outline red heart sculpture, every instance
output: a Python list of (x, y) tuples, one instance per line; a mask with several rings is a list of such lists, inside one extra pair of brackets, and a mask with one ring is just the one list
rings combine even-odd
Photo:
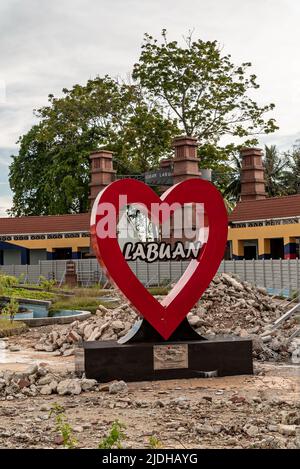
[[(112, 183), (99, 193), (94, 205), (91, 218), (91, 234), (94, 251), (106, 274), (129, 300), (134, 307), (156, 330), (164, 339), (168, 339), (202, 295), (216, 273), (224, 254), (228, 230), (227, 213), (222, 197), (217, 189), (210, 183), (202, 179), (190, 179), (173, 186), (160, 197), (147, 185), (137, 180), (129, 179), (122, 179)], [(177, 203), (183, 204), (204, 203), (205, 211), (209, 225), (209, 232), (207, 241), (200, 251), (197, 259), (193, 259), (180, 279), (161, 304), (154, 298), (133, 273), (126, 261), (119, 246), (117, 236), (111, 237), (99, 238), (96, 231), (97, 225), (103, 216), (97, 214), (98, 205), (106, 203), (114, 205), (117, 216), (122, 208), (119, 201), (119, 195), (126, 195), (128, 205), (142, 203), (150, 214), (152, 202), (156, 204), (162, 202), (170, 204)], [(160, 223), (166, 221), (161, 218)]]

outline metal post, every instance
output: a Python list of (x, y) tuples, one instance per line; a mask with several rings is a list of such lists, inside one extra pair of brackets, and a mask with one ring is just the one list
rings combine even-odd
[(297, 262), (296, 264), (297, 268), (296, 277), (297, 287), (298, 303), (299, 301), (299, 297), (300, 299), (299, 292), (299, 258), (297, 258)]
[(292, 295), (292, 290), (291, 273), (291, 267), (290, 258), (288, 261), (288, 275), (289, 291), (289, 296), (291, 299)]
[(273, 290), (273, 294), (275, 294), (275, 290), (274, 275), (274, 271), (273, 262), (273, 258), (271, 258), (271, 268), (272, 280)]
[(281, 293), (283, 293), (283, 280), (282, 265), (282, 257), (280, 260), (280, 275), (281, 289)]
[(253, 271), (254, 285), (256, 285), (256, 272), (255, 259), (252, 259)]

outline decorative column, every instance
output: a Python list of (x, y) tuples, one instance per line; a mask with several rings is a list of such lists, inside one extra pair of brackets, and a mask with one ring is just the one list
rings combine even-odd
[(243, 148), (240, 153), (242, 160), (241, 190), (241, 201), (252, 200), (266, 199), (265, 186), (264, 173), (264, 169), (262, 161), (262, 150), (258, 148)]
[(98, 150), (90, 154), (91, 166), (91, 180), (89, 185), (90, 187), (90, 208), (92, 208), (94, 202), (99, 192), (102, 190), (113, 181), (115, 180), (115, 174), (116, 172), (113, 168), (112, 152), (105, 150)]
[(192, 178), (198, 177), (202, 176), (199, 170), (199, 159), (197, 156), (197, 146), (198, 148), (197, 138), (185, 136), (176, 137), (173, 141), (173, 147), (175, 150), (175, 155), (173, 161), (173, 184)]
[(69, 287), (73, 288), (77, 286), (78, 284), (77, 274), (76, 265), (74, 261), (72, 260), (68, 260), (66, 263), (66, 269), (64, 283)]
[[(174, 185), (180, 182), (193, 178), (198, 178), (202, 175), (199, 170), (199, 159), (197, 156), (197, 148), (198, 146), (196, 138), (187, 136), (178, 136), (173, 141), (173, 147), (175, 151), (174, 159), (172, 159), (173, 169), (173, 183)], [(190, 203), (190, 207), (185, 206), (185, 221), (184, 218), (184, 214), (182, 214), (181, 226), (183, 226), (184, 220), (188, 226), (183, 227), (188, 230), (194, 233), (194, 239), (187, 238), (183, 235), (181, 227), (176, 231), (174, 220), (176, 220), (174, 216), (170, 216), (170, 233), (169, 237), (163, 237), (161, 240), (172, 244), (173, 245), (178, 241), (185, 243), (193, 242), (197, 238), (197, 234), (195, 230), (196, 226), (196, 213), (194, 205)]]

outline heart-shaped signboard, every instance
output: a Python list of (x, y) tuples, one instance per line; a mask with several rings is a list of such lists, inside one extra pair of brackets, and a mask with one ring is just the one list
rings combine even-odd
[[(91, 218), (91, 228), (92, 244), (97, 257), (106, 274), (132, 304), (136, 311), (148, 321), (166, 341), (183, 320), (191, 309), (200, 298), (216, 273), (224, 254), (228, 230), (227, 213), (222, 197), (215, 187), (207, 181), (200, 179), (190, 179), (173, 186), (160, 197), (147, 185), (137, 180), (129, 179), (122, 179), (112, 183), (99, 193), (93, 208)], [(189, 266), (174, 287), (161, 303), (154, 298), (135, 275), (127, 263), (119, 246), (117, 234), (117, 225), (118, 217), (125, 205), (142, 204), (150, 215), (152, 204), (204, 204), (205, 212), (209, 226), (208, 237), (197, 258), (190, 261)], [(114, 210), (114, 233), (105, 234), (104, 229), (109, 221), (107, 217), (112, 206)], [(164, 210), (158, 214), (159, 220), (151, 220), (159, 224), (164, 223)]]

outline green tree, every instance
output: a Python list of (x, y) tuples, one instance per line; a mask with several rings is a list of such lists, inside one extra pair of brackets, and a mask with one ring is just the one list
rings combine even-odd
[[(285, 195), (290, 191), (293, 186), (292, 182), (290, 181), (291, 173), (286, 171), (290, 164), (287, 155), (281, 155), (275, 145), (269, 146), (266, 145), (263, 160), (265, 181), (266, 185), (266, 192), (269, 197)], [(215, 183), (219, 188), (228, 204), (229, 207), (233, 208), (236, 203), (240, 200), (241, 188), (242, 162), (238, 152), (233, 152), (230, 157), (229, 164), (222, 169), (217, 170), (214, 174)], [(299, 160), (298, 177), (300, 174), (300, 157)]]
[(201, 156), (201, 146), (209, 144), (217, 146), (222, 136), (245, 138), (244, 145), (256, 143), (257, 134), (274, 132), (277, 127), (273, 118), (265, 119), (265, 114), (274, 108), (274, 104), (259, 106), (250, 96), (259, 86), (256, 80), (256, 75), (247, 73), (252, 63), (246, 62), (237, 66), (232, 63), (230, 55), (223, 55), (217, 41), (192, 40), (191, 34), (186, 40), (183, 48), (175, 41), (168, 41), (166, 30), (162, 30), (162, 43), (149, 35), (145, 35), (139, 62), (134, 65), (133, 77), (148, 94), (149, 98), (161, 104), (167, 114), (177, 119), (178, 125), (185, 134), (197, 136), (200, 146), (199, 152)]
[(283, 184), (285, 185), (287, 193), (291, 195), (295, 194), (300, 193), (300, 143), (296, 141), (296, 143), (289, 151), (284, 154), (287, 160), (286, 168), (284, 172), (283, 179)]
[(225, 170), (217, 172), (214, 177), (216, 180), (216, 184), (221, 192), (226, 202), (229, 209), (233, 209), (236, 204), (240, 198), (241, 190), (241, 159), (238, 153), (231, 154), (229, 165)]
[(266, 144), (265, 149), (265, 153), (263, 162), (264, 166), (265, 174), (266, 191), (270, 197), (280, 196), (286, 194), (288, 190), (284, 178), (285, 170), (288, 163), (286, 155), (280, 155), (279, 151), (275, 145), (267, 146)]
[(164, 116), (158, 106), (145, 100), (138, 86), (121, 83), (107, 76), (89, 80), (85, 86), (75, 85), (71, 90), (63, 89), (63, 97), (59, 98), (49, 95), (49, 105), (34, 112), (40, 121), (30, 129), (28, 133), (20, 138), (20, 150), (11, 163), (9, 179), (11, 188), (14, 193), (12, 215), (40, 215), (84, 212), (88, 210), (89, 180), (89, 153), (97, 148), (105, 146), (114, 152), (114, 165), (119, 174), (139, 173), (158, 165), (159, 160), (170, 152), (172, 138), (178, 131), (174, 121)]

